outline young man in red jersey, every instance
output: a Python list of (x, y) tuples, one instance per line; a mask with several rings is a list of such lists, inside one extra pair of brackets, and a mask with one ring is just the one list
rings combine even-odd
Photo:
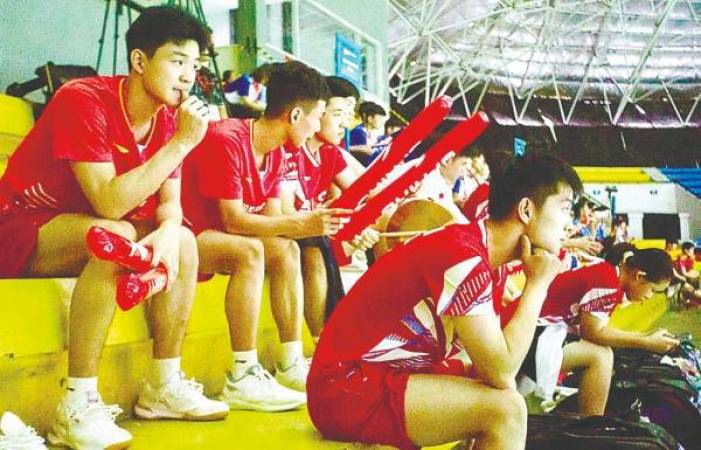
[[(408, 449), (474, 438), (478, 448), (523, 449), (526, 435), (526, 411), (524, 399), (516, 392), (514, 378), (530, 345), (538, 315), (549, 284), (562, 266), (557, 257), (569, 218), (574, 195), (581, 190), (581, 182), (570, 166), (556, 158), (532, 153), (507, 163), (493, 175), (490, 219), (465, 225), (455, 224), (407, 241), (376, 262), (338, 305), (323, 331), (312, 364), (307, 387), (309, 412), (313, 422), (326, 438), (386, 444)], [(528, 280), (521, 303), (511, 323), (502, 331), (493, 307), (492, 293), (504, 283), (499, 267), (515, 259), (522, 259)], [(477, 379), (466, 378), (446, 360), (453, 343), (452, 328), (472, 361)]]
[[(321, 122), (320, 129), (299, 148), (286, 146), (286, 164), (282, 194), (282, 206), (284, 214), (293, 214), (299, 211), (312, 211), (323, 206), (329, 199), (329, 192), (334, 185), (345, 191), (357, 178), (355, 173), (344, 158), (340, 145), (345, 135), (348, 104), (347, 98), (352, 96), (346, 85), (348, 81), (336, 76), (327, 76), (326, 80), (330, 93)], [(303, 277), (304, 281), (304, 315), (313, 340), (317, 341), (325, 320), (341, 297), (345, 295), (338, 266), (331, 248), (329, 238), (324, 235), (298, 240), (301, 251)], [(371, 248), (378, 241), (379, 235), (375, 230), (368, 229), (358, 237), (355, 243), (359, 249)]]
[[(639, 250), (629, 243), (615, 244), (607, 256), (607, 260), (558, 274), (550, 286), (537, 323), (536, 337), (540, 336), (546, 327), (561, 324), (566, 325), (570, 334), (581, 339), (563, 343), (562, 354), (562, 370), (567, 372), (577, 369), (581, 371), (578, 401), (580, 413), (588, 415), (604, 415), (613, 369), (613, 354), (610, 348), (638, 348), (658, 353), (667, 352), (679, 343), (663, 329), (649, 334), (619, 330), (607, 325), (614, 308), (626, 298), (635, 303), (651, 298), (655, 292), (664, 292), (672, 279), (672, 261), (668, 254), (659, 249), (649, 249)], [(536, 362), (536, 348), (540, 343), (539, 337), (533, 342), (522, 371), (534, 379)]]
[[(297, 62), (289, 62), (280, 65), (272, 71), (268, 84), (268, 102), (263, 118), (256, 120), (228, 119), (212, 124), (204, 140), (187, 160), (184, 171), (183, 203), (186, 217), (196, 234), (200, 257), (200, 273), (208, 274), (223, 272), (231, 274), (226, 297), (226, 311), (229, 324), (232, 352), (232, 368), (221, 397), (231, 408), (275, 411), (296, 408), (307, 401), (304, 393), (308, 367), (302, 352), (302, 286), (299, 250), (294, 238), (337, 233), (343, 219), (335, 215), (351, 211), (323, 209), (289, 216), (281, 214), (279, 192), (284, 166), (282, 145), (288, 142), (297, 147), (318, 130), (328, 93), (323, 77), (317, 71)], [(277, 362), (275, 380), (257, 363), (256, 334), (265, 272), (269, 275), (273, 316), (277, 324), (282, 350)]]
[(151, 329), (154, 341), (152, 372), (134, 409), (137, 416), (148, 418), (177, 418), (189, 420), (210, 420), (226, 417), (227, 405), (204, 398), (199, 384), (184, 379), (180, 370), (180, 353), (194, 295), (197, 270), (196, 244), (192, 233), (181, 225), (179, 164), (204, 136), (207, 124), (207, 106), (187, 94), (192, 86), (201, 53), (208, 44), (209, 34), (195, 19), (175, 8), (159, 7), (146, 9), (126, 32), (130, 72), (128, 76), (87, 78), (70, 82), (58, 91), (33, 129), (12, 156), (0, 184), (0, 245), (8, 250), (0, 261), (0, 274), (5, 277), (79, 277), (71, 301), (67, 393), (57, 410), (56, 422), (49, 435), (49, 442), (74, 448), (124, 448), (132, 436), (113, 422), (121, 409), (102, 402), (96, 388), (99, 359), (115, 309), (115, 284), (122, 271), (117, 265), (91, 258), (84, 242), (89, 227), (98, 225), (154, 248), (153, 267), (163, 262), (168, 270), (168, 288), (150, 303)]

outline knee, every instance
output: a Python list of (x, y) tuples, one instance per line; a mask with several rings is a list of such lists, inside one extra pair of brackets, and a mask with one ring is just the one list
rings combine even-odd
[(262, 269), (264, 265), (264, 257), (265, 255), (263, 243), (259, 239), (251, 238), (245, 240), (243, 243), (237, 246), (237, 260), (236, 264), (240, 267), (258, 270)]
[(281, 238), (275, 238), (266, 248), (266, 258), (269, 268), (288, 271), (299, 271), (300, 263), (300, 250), (298, 245), (294, 240)]
[(180, 260), (181, 270), (192, 271), (196, 271), (198, 266), (199, 261), (197, 247), (197, 241), (192, 231), (185, 227), (180, 227)]
[(614, 356), (613, 352), (611, 348), (607, 346), (600, 346), (595, 346), (596, 350), (592, 352), (592, 356), (596, 365), (604, 370), (612, 371), (613, 366)]
[(135, 228), (131, 223), (127, 221), (109, 220), (99, 220), (95, 222), (92, 225), (100, 227), (124, 237), (131, 240), (137, 240), (137, 232)]
[(505, 389), (498, 392), (498, 398), (492, 406), (493, 411), (491, 413), (489, 426), (494, 431), (498, 431), (512, 433), (520, 433), (525, 437), (527, 420), (527, 409), (525, 399), (514, 389)]

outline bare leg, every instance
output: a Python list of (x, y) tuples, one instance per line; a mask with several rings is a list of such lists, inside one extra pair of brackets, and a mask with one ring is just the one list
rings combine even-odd
[(205, 273), (215, 273), (222, 272), (231, 273), (226, 294), (226, 310), (229, 326), (231, 347), (233, 351), (247, 351), (256, 348), (256, 335), (259, 317), (264, 278), (264, 251), (262, 242), (257, 238), (235, 235), (213, 230), (206, 230), (197, 237), (197, 243), (200, 256), (200, 272)]
[(609, 347), (600, 346), (584, 340), (567, 344), (563, 348), (563, 370), (568, 371), (579, 368), (583, 369), (578, 399), (579, 405), (579, 412), (586, 415), (603, 415), (608, 397), (613, 367), (613, 353)]
[(155, 359), (166, 359), (180, 356), (186, 329), (194, 299), (196, 283), (198, 262), (197, 248), (195, 238), (191, 231), (184, 227), (180, 227), (180, 246), (179, 269), (177, 278), (172, 285), (169, 291), (162, 292), (147, 302), (147, 307), (154, 344), (153, 355)]
[(102, 220), (85, 215), (66, 214), (58, 216), (39, 229), (39, 237), (36, 249), (30, 261), (26, 272), (27, 276), (44, 277), (62, 277), (79, 275), (70, 305), (69, 366), (69, 377), (97, 377), (99, 360), (116, 307), (115, 298), (116, 277), (123, 271), (116, 264), (91, 259), (85, 243), (85, 237), (89, 228), (95, 224), (131, 239), (137, 237), (133, 226), (127, 222)]
[(275, 237), (261, 239), (265, 249), (265, 261), (266, 271), (270, 278), (271, 292), (271, 303), (273, 316), (278, 328), (280, 342), (298, 341), (302, 339), (301, 335), (303, 307), (302, 302), (302, 285), (300, 255), (299, 248), (295, 241), (288, 239)]
[(319, 336), (324, 325), (324, 321), (328, 289), (327, 276), (322, 253), (319, 248), (314, 247), (302, 248), (302, 269), (304, 284), (304, 315), (312, 336), (317, 337)]
[(405, 399), (405, 410), (407, 433), (410, 439), (418, 446), (430, 446), (472, 438), (476, 439), (473, 449), (498, 449), (502, 450), (523, 449), (525, 445), (527, 412), (524, 400), (516, 390), (492, 388), (478, 381), (461, 377), (417, 374), (409, 377)]

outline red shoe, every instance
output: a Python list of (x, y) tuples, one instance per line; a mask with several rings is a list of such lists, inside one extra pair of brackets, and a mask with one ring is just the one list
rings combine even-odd
[(86, 237), (88, 247), (96, 258), (103, 260), (116, 263), (136, 272), (145, 272), (152, 269), (151, 262), (153, 254), (151, 249), (147, 247), (132, 241), (117, 234), (100, 227), (93, 226), (89, 230)]
[(157, 268), (141, 273), (131, 273), (120, 276), (117, 283), (116, 292), (116, 300), (118, 305), (122, 310), (127, 311), (149, 298), (159, 293), (164, 290), (167, 284), (167, 271), (164, 265), (160, 264)]

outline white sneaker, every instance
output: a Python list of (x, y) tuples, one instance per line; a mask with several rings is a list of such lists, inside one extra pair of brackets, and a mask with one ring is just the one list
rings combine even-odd
[(132, 439), (132, 435), (126, 430), (119, 427), (115, 424), (115, 419), (123, 411), (116, 405), (106, 405), (101, 401), (98, 392), (88, 394), (89, 398), (87, 402), (73, 405), (68, 404), (65, 400), (58, 406), (54, 425), (48, 435), (48, 440), (51, 445), (68, 447), (77, 450), (115, 450), (122, 449), (128, 446)]
[(229, 405), (230, 409), (237, 409), (273, 412), (291, 410), (299, 407), (305, 404), (307, 400), (305, 394), (282, 386), (264, 369), (260, 365), (256, 364), (247, 369), (243, 377), (234, 381), (229, 373), (223, 392), (219, 398)]
[(300, 356), (288, 369), (282, 369), (278, 364), (276, 367), (275, 377), (279, 384), (294, 390), (301, 392), (306, 392), (306, 382), (309, 370), (309, 366), (306, 359)]
[(133, 411), (138, 418), (151, 420), (160, 419), (178, 419), (194, 421), (211, 421), (224, 419), (228, 415), (229, 406), (222, 402), (208, 399), (203, 393), (203, 386), (195, 381), (184, 378), (184, 374), (180, 373), (161, 388), (156, 389), (146, 383), (143, 387)]
[(14, 414), (10, 412), (5, 412), (0, 419), (0, 450), (46, 450), (44, 443), (44, 439), (39, 436), (33, 428), (26, 425)]

